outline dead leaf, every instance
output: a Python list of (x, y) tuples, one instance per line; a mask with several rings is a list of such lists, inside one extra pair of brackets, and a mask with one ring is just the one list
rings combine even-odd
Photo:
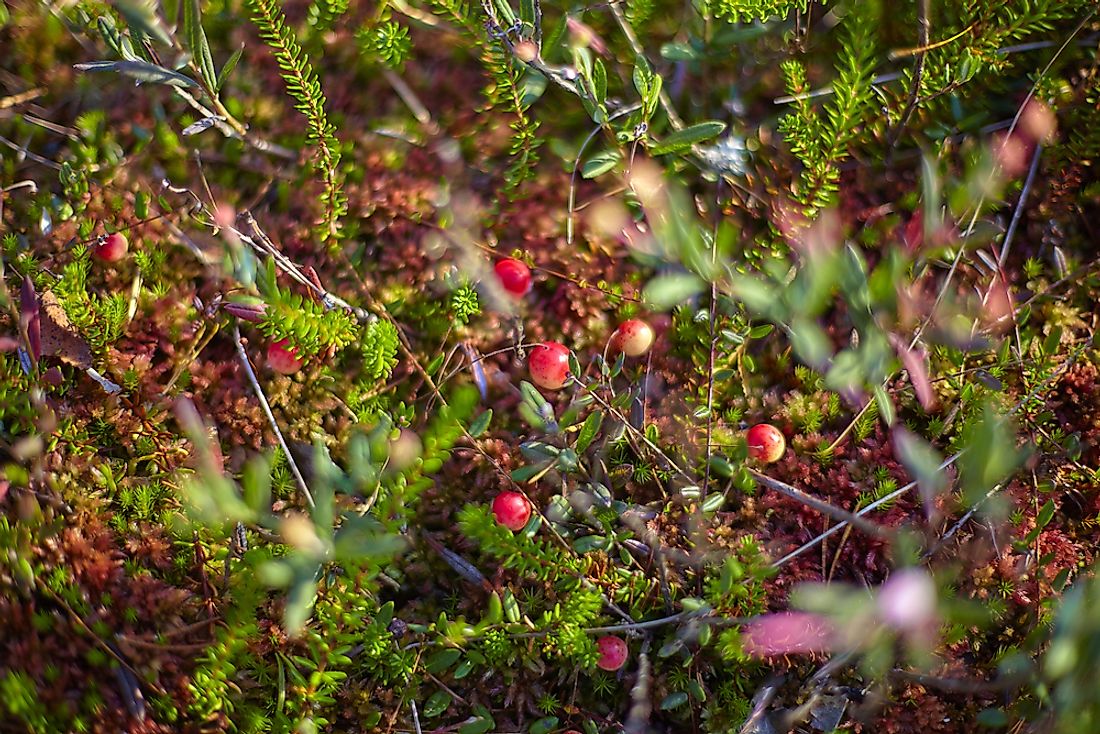
[(41, 355), (46, 356), (54, 356), (66, 363), (85, 370), (92, 366), (92, 356), (89, 344), (72, 325), (59, 300), (51, 291), (46, 291), (39, 297), (41, 322)]

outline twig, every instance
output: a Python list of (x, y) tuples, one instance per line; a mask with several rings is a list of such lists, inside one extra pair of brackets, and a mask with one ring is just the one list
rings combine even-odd
[(1027, 199), (1034, 182), (1038, 169), (1043, 147), (1042, 142), (1036, 146), (1024, 184), (1004, 239), (998, 259), (998, 265), (1003, 268), (1007, 259)]
[(916, 53), (916, 62), (908, 100), (899, 121), (888, 137), (887, 147), (892, 150), (908, 122), (918, 106), (920, 89), (923, 79), (924, 69), (930, 30), (930, 0), (918, 0), (918, 35), (920, 48)]
[[(1009, 418), (1017, 412), (1033, 397), (1060, 378), (1079, 357), (1092, 340), (1091, 335), (1089, 339), (1079, 346), (1058, 372), (1052, 375), (1018, 402), (1004, 418)], [(831, 528), (808, 541), (798, 548), (772, 563), (773, 567), (778, 568), (815, 546), (824, 540), (848, 526), (846, 520)], [(877, 500), (854, 514), (858, 517), (862, 517), (875, 509), (896, 499), (917, 486), (918, 482), (913, 481)], [(955, 463), (965, 452), (965, 448), (942, 462), (936, 471), (942, 471)]]
[(894, 533), (879, 525), (864, 519), (861, 514), (852, 513), (816, 498), (791, 485), (770, 477), (752, 468), (747, 468), (748, 473), (766, 487), (819, 511), (824, 514), (847, 523), (871, 535), (884, 540), (892, 538)]
[(234, 341), (237, 349), (239, 360), (268, 420), (285, 455), (290, 469), (310, 508), (315, 508), (314, 500), (306, 482), (298, 467), (273, 414), (269, 403), (260, 385), (246, 353), (239, 329), (239, 324), (234, 323)]
[[(623, 11), (619, 2), (610, 2), (608, 5), (616, 21), (636, 56), (645, 58), (645, 51)], [(684, 127), (684, 123), (676, 111), (666, 90), (662, 84), (658, 97), (660, 103), (668, 118), (671, 127), (677, 131)]]

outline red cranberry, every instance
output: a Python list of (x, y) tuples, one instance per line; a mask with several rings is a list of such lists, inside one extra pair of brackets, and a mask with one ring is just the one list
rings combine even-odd
[(538, 386), (551, 390), (557, 390), (564, 386), (568, 380), (569, 372), (569, 350), (561, 343), (550, 341), (538, 344), (531, 349), (528, 358), (528, 368), (532, 381)]
[(654, 332), (647, 322), (637, 319), (632, 319), (622, 322), (613, 333), (610, 340), (610, 348), (612, 352), (622, 352), (628, 356), (633, 357), (644, 355), (650, 348), (654, 341)]
[(115, 232), (99, 239), (94, 248), (93, 253), (97, 258), (106, 262), (116, 262), (122, 259), (126, 254), (128, 247), (128, 241), (124, 234)]
[(772, 463), (777, 461), (783, 456), (786, 446), (785, 437), (777, 428), (769, 424), (757, 424), (748, 429), (746, 436), (749, 456), (765, 463)]
[(624, 665), (628, 656), (628, 644), (622, 639), (615, 636), (603, 636), (597, 642), (597, 646), (600, 656), (596, 666), (607, 671), (616, 671)]
[(492, 511), (497, 522), (512, 531), (522, 530), (527, 524), (531, 515), (531, 507), (525, 497), (520, 493), (512, 491), (503, 491), (493, 500)]
[(288, 342), (287, 338), (273, 343), (267, 349), (267, 364), (275, 371), (281, 374), (288, 375), (294, 374), (303, 366), (303, 362), (297, 355), (297, 349)]
[(518, 298), (524, 296), (530, 291), (532, 284), (531, 272), (527, 265), (517, 259), (507, 258), (497, 262), (493, 269), (504, 290), (513, 296)]

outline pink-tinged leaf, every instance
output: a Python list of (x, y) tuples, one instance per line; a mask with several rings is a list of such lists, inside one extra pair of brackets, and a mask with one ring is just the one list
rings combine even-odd
[(567, 28), (575, 44), (582, 47), (586, 46), (590, 48), (598, 54), (605, 55), (609, 52), (605, 41), (589, 26), (571, 16), (567, 16), (566, 21)]
[(913, 254), (920, 250), (924, 242), (924, 217), (923, 210), (918, 208), (902, 229), (901, 236), (902, 241), (908, 253)]
[(18, 339), (12, 337), (0, 336), (0, 352), (12, 352), (18, 349), (20, 345), (20, 343)]
[(261, 322), (266, 312), (266, 303), (245, 303), (231, 302), (224, 304), (223, 309), (228, 313), (240, 319), (255, 323)]
[(33, 282), (29, 276), (25, 276), (21, 289), (20, 310), (21, 329), (25, 336), (29, 353), (36, 363), (41, 356), (41, 324), (39, 306), (35, 288)]
[(1014, 305), (1009, 285), (1003, 271), (999, 271), (993, 279), (988, 289), (983, 296), (982, 309), (984, 320), (995, 333), (1003, 333), (1010, 327), (1014, 319)]
[(923, 349), (910, 349), (901, 338), (894, 334), (889, 335), (891, 343), (905, 367), (920, 403), (925, 410), (931, 412), (936, 408), (935, 394), (927, 370), (927, 352)]
[(748, 654), (763, 657), (793, 654), (802, 654), (828, 651), (832, 646), (835, 633), (831, 623), (823, 617), (806, 612), (782, 612), (763, 615), (754, 619), (742, 628), (742, 637), (743, 649)]

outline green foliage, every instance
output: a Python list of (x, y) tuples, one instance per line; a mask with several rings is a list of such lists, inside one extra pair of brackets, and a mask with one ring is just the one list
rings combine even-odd
[(0, 678), (0, 699), (8, 715), (20, 722), (35, 734), (48, 734), (56, 730), (57, 724), (41, 702), (33, 680), (23, 672), (6, 671)]
[(0, 353), (0, 436), (9, 437), (28, 434), (33, 431), (37, 412), (31, 400), (31, 378), (21, 370), (18, 357), (13, 353)]
[(873, 90), (871, 82), (877, 54), (874, 32), (877, 23), (872, 11), (873, 3), (867, 3), (844, 18), (846, 32), (838, 55), (837, 76), (832, 85), (833, 95), (822, 111), (818, 111), (804, 95), (809, 91), (803, 64), (791, 58), (781, 64), (788, 92), (796, 98), (793, 111), (781, 119), (779, 127), (785, 141), (801, 162), (803, 170), (793, 192), (795, 199), (805, 207), (807, 214), (814, 214), (835, 200), (839, 179), (839, 165), (849, 154), (849, 146), (858, 140), (872, 110)]
[(361, 335), (358, 323), (352, 314), (342, 308), (327, 308), (316, 300), (286, 290), (276, 283), (273, 263), (269, 263), (256, 283), (267, 304), (259, 327), (266, 335), (275, 340), (288, 339), (299, 351), (299, 355), (304, 358), (314, 355), (326, 348), (340, 349), (350, 344), (359, 336), (363, 338), (364, 354), (372, 357), (369, 370), (372, 376), (387, 362), (385, 355), (390, 347), (390, 336), (384, 328), (364, 329)]
[(376, 59), (391, 69), (400, 70), (412, 52), (412, 42), (408, 28), (393, 20), (389, 20), (373, 26), (365, 26), (359, 30), (356, 36), (361, 52), (368, 57)]
[(470, 319), (482, 312), (476, 288), (471, 285), (465, 285), (455, 290), (451, 297), (451, 306), (454, 322), (463, 325), (469, 323)]
[(320, 198), (324, 211), (318, 233), (322, 240), (333, 242), (341, 238), (341, 218), (347, 213), (347, 201), (343, 189), (343, 177), (339, 167), (341, 156), (340, 145), (336, 138), (336, 128), (329, 120), (325, 109), (326, 99), (310, 60), (297, 41), (294, 31), (286, 24), (283, 14), (276, 0), (248, 0), (247, 4), (261, 37), (273, 52), (281, 70), (287, 92), (295, 102), (295, 106), (307, 119), (309, 143), (315, 146), (314, 166), (325, 188)]
[(708, 0), (708, 9), (711, 14), (732, 23), (763, 21), (778, 17), (785, 17), (794, 12), (806, 12), (808, 0)]
[(308, 12), (308, 23), (319, 30), (327, 30), (332, 28), (336, 22), (345, 15), (350, 5), (350, 0), (313, 0), (310, 4)]
[(363, 331), (360, 343), (363, 366), (362, 374), (371, 380), (377, 382), (388, 378), (397, 361), (397, 353), (399, 345), (399, 336), (395, 326), (387, 320), (377, 319), (367, 324)]
[(89, 291), (87, 280), (91, 267), (91, 253), (86, 247), (77, 247), (72, 252), (72, 259), (63, 267), (60, 279), (52, 286), (52, 292), (57, 298), (71, 323), (87, 340), (94, 354), (101, 355), (122, 335), (127, 319), (129, 297), (121, 292), (103, 295)]
[(483, 91), (486, 103), (481, 113), (486, 114), (492, 109), (504, 110), (515, 118), (508, 124), (512, 132), (510, 155), (513, 160), (504, 175), (507, 190), (513, 192), (524, 182), (534, 177), (539, 160), (538, 150), (543, 142), (537, 133), (540, 123), (529, 113), (532, 101), (527, 98), (522, 82), (523, 78), (519, 61), (506, 51), (502, 44), (484, 38), (483, 25), (487, 19), (494, 32), (502, 32), (494, 18), (484, 18), (478, 15), (466, 0), (431, 0), (432, 9), (460, 27), (478, 50), (481, 62), (490, 77), (490, 82)]

